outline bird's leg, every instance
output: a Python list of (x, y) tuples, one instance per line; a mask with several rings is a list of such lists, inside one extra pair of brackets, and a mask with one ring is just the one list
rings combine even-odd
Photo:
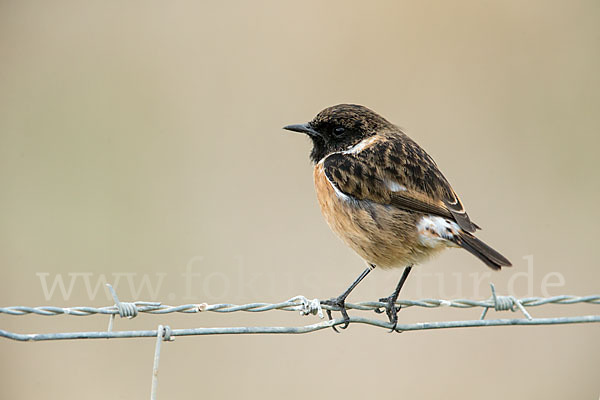
[[(397, 313), (401, 310), (401, 306), (396, 306), (395, 304), (398, 298), (400, 292), (412, 268), (412, 265), (406, 267), (403, 272), (402, 276), (399, 281), (396, 288), (392, 294), (388, 297), (379, 299), (380, 302), (387, 302), (385, 310), (388, 317), (392, 326), (391, 332), (395, 331), (397, 325), (398, 319)], [(384, 312), (378, 309), (374, 311), (379, 313)]]
[[(346, 329), (349, 324), (349, 316), (346, 309), (345, 305), (345, 301), (348, 296), (357, 285), (368, 275), (371, 270), (375, 268), (376, 265), (370, 264), (350, 286), (339, 296), (335, 298), (330, 299), (321, 301), (321, 305), (327, 305), (337, 307), (339, 307), (341, 313), (344, 320), (344, 324), (340, 329)], [(328, 309), (326, 310), (329, 320), (332, 320), (332, 315), (331, 310)], [(338, 333), (339, 333), (335, 326), (332, 326), (333, 330)]]

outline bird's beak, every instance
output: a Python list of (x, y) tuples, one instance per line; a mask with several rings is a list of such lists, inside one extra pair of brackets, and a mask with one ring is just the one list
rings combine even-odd
[(319, 137), (322, 135), (320, 133), (316, 131), (311, 127), (309, 123), (305, 123), (307, 124), (297, 124), (289, 125), (282, 128), (286, 130), (307, 134), (308, 136)]

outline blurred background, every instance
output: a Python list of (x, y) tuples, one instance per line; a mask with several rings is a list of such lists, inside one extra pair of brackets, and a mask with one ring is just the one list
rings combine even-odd
[[(364, 268), (363, 262), (330, 232), (320, 214), (313, 189), (309, 139), (280, 129), (286, 124), (306, 122), (324, 107), (344, 102), (367, 105), (400, 126), (432, 155), (464, 202), (473, 220), (483, 227), (480, 237), (507, 256), (515, 266), (494, 274), (466, 251), (452, 250), (417, 268), (404, 287), (402, 298), (489, 298), (489, 283), (494, 281), (499, 293), (520, 296), (587, 295), (600, 293), (597, 247), (600, 191), (598, 146), (600, 126), (600, 2), (594, 1), (424, 1), (354, 2), (338, 1), (166, 2), (162, 1), (46, 2), (0, 1), (0, 221), (0, 305), (106, 306), (113, 303), (103, 284), (113, 282), (122, 301), (157, 300), (167, 304), (277, 302), (302, 294), (310, 298), (336, 297)], [(165, 399), (254, 397), (299, 399), (314, 396), (492, 399), (598, 399), (599, 325), (458, 329), (391, 334), (373, 327), (353, 325), (340, 335), (328, 330), (306, 335), (184, 337), (163, 346), (158, 397)], [(141, 399), (149, 397), (154, 339), (19, 343), (0, 339), (0, 398)], [(155, 329), (159, 323), (178, 328), (225, 326), (298, 326), (320, 321), (315, 316), (301, 317), (294, 313), (274, 312), (259, 314), (139, 316), (132, 320), (115, 320), (115, 330)], [(0, 328), (20, 333), (106, 330), (108, 317), (0, 316)], [(379, 299), (392, 291), (402, 271), (375, 271), (348, 299), (353, 302)], [(479, 318), (480, 310), (410, 308), (400, 312), (400, 323)], [(535, 317), (598, 314), (598, 305), (557, 306), (529, 309)], [(522, 316), (490, 311), (488, 319)], [(361, 316), (386, 318), (354, 311)]]

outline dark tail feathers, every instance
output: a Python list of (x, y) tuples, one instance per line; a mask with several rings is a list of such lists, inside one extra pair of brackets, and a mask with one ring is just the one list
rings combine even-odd
[(494, 270), (500, 270), (502, 266), (512, 266), (509, 260), (480, 240), (471, 234), (466, 232), (461, 232), (456, 243), (477, 257), (481, 260), (488, 266)]

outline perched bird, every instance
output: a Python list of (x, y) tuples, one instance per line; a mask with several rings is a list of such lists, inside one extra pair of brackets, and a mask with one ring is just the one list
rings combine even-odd
[(394, 330), (396, 326), (399, 308), (394, 305), (413, 265), (424, 261), (447, 247), (461, 247), (474, 255), (495, 271), (511, 264), (506, 258), (473, 235), (480, 228), (471, 221), (460, 200), (431, 157), (399, 128), (363, 105), (341, 104), (324, 109), (310, 123), (289, 125), (283, 129), (308, 135), (314, 144), (310, 156), (314, 164), (314, 182), (321, 211), (331, 229), (367, 263), (368, 267), (343, 294), (322, 303), (340, 308), (345, 322), (342, 328), (348, 327), (349, 319), (345, 306), (346, 297), (375, 266), (385, 269), (404, 267), (404, 272), (394, 292), (388, 297), (379, 300), (386, 303), (386, 313)]

